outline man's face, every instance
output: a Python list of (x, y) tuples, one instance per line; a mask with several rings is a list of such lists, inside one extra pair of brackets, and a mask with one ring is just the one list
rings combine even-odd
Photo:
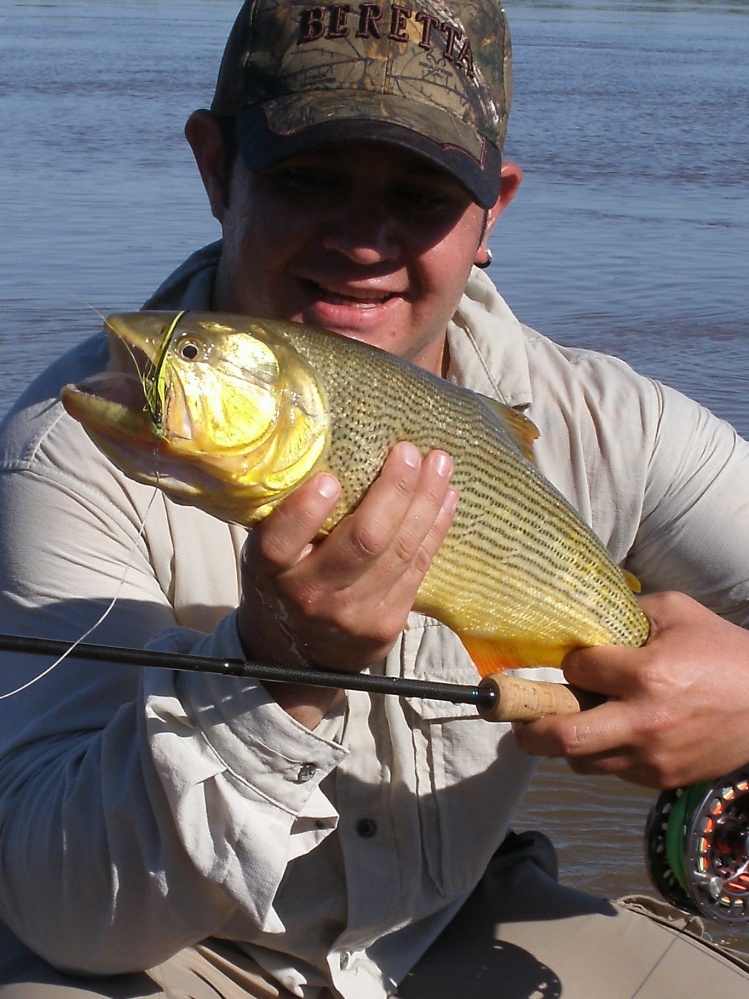
[(485, 213), (452, 176), (412, 153), (380, 144), (352, 143), (298, 155), (262, 172), (249, 172), (239, 158), (233, 171), (228, 205), (217, 211), (223, 228), (224, 244), (214, 303), (215, 309), (301, 322), (341, 333), (387, 350), (441, 374), (446, 326), (462, 294), (483, 234)]

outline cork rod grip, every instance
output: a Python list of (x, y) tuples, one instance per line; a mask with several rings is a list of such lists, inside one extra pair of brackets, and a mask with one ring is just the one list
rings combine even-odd
[(580, 691), (561, 683), (528, 680), (501, 674), (495, 674), (483, 678), (478, 686), (483, 689), (494, 689), (496, 696), (494, 704), (488, 708), (478, 707), (479, 714), (487, 721), (531, 721), (550, 714), (568, 714), (578, 712), (599, 703), (601, 699), (586, 692)]

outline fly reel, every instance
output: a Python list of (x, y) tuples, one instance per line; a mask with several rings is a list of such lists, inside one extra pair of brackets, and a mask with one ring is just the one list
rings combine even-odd
[(724, 923), (749, 923), (749, 764), (714, 782), (697, 784), (661, 793), (648, 817), (645, 833), (645, 850), (648, 873), (655, 888), (669, 901), (681, 909)]

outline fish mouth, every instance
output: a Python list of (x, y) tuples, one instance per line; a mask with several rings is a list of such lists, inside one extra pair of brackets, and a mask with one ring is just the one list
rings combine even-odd
[(106, 369), (77, 383), (64, 386), (61, 392), (61, 400), (66, 411), (91, 432), (100, 433), (123, 440), (152, 441), (158, 438), (148, 397), (155, 369), (156, 345), (150, 338), (135, 337), (117, 323), (115, 317), (109, 317), (104, 325), (108, 335), (109, 357)]
[(141, 483), (170, 489), (172, 497), (179, 502), (191, 503), (213, 484), (211, 476), (173, 456), (169, 440), (154, 417), (153, 406), (149, 399), (160, 351), (159, 334), (145, 335), (121, 325), (115, 317), (108, 317), (105, 327), (109, 342), (109, 359), (106, 369), (75, 384), (68, 384), (61, 389), (60, 397), (66, 412), (80, 423), (100, 450), (130, 477)]
[(66, 411), (81, 424), (98, 448), (132, 479), (148, 486), (157, 486), (167, 491), (176, 502), (194, 504), (216, 484), (211, 475), (173, 455), (168, 439), (159, 433), (149, 412), (141, 379), (136, 376), (116, 371), (105, 371), (78, 384), (65, 385), (61, 391), (61, 400)]
[(106, 432), (108, 436), (127, 436), (153, 440), (152, 423), (149, 417), (142, 386), (136, 378), (105, 372), (79, 383), (65, 385), (61, 391), (61, 399), (65, 410), (88, 430)]

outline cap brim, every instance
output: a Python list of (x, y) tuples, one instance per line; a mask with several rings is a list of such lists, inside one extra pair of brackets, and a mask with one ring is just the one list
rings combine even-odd
[(423, 111), (415, 102), (381, 95), (357, 95), (353, 102), (350, 94), (336, 96), (335, 101), (321, 101), (318, 93), (314, 105), (315, 114), (310, 116), (310, 105), (297, 97), (241, 109), (237, 116), (239, 150), (248, 169), (263, 169), (297, 154), (337, 143), (357, 141), (384, 143), (414, 152), (451, 174), (465, 187), (475, 202), (483, 208), (493, 207), (499, 195), (500, 183), (501, 153), (495, 144), (479, 136), (468, 126), (436, 108), (425, 106)]

